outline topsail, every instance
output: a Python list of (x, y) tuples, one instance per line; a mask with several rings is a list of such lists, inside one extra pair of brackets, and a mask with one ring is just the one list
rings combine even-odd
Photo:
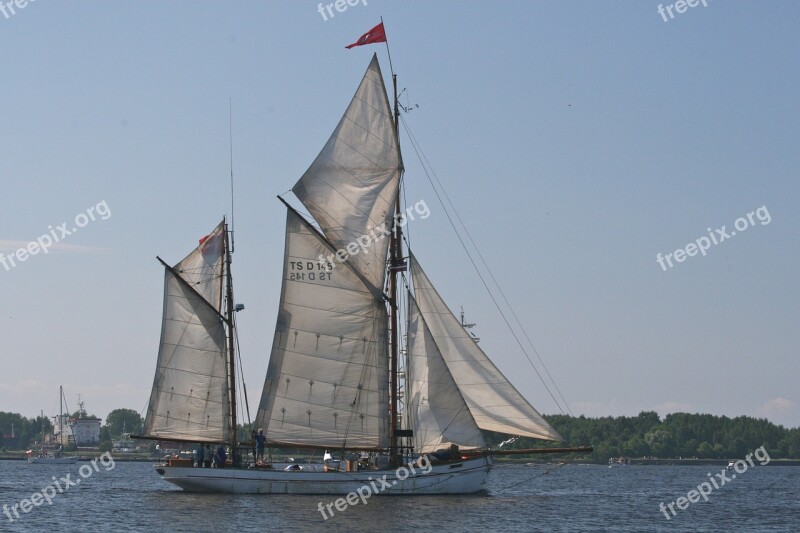
[(374, 56), (350, 104), (333, 133), (317, 157), (292, 190), (317, 222), (334, 250), (345, 250), (350, 243), (364, 242), (358, 254), (351, 255), (349, 262), (376, 287), (383, 287), (389, 238), (361, 238), (380, 234), (381, 228), (390, 228), (402, 170), (400, 150), (377, 56)]

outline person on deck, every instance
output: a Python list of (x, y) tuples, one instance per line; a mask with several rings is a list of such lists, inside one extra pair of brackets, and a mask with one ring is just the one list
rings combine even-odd
[(196, 462), (196, 466), (202, 468), (204, 465), (204, 447), (201, 443), (197, 449), (196, 456), (197, 458)]
[(207, 468), (211, 468), (213, 461), (213, 452), (211, 446), (207, 444), (206, 446), (205, 444), (204, 461), (204, 467)]
[(263, 429), (259, 429), (258, 433), (255, 437), (256, 443), (256, 458), (257, 462), (259, 461), (263, 461), (266, 441), (266, 438), (263, 433)]
[(223, 445), (221, 444), (217, 450), (214, 458), (214, 462), (217, 468), (224, 468), (227, 457), (227, 454)]

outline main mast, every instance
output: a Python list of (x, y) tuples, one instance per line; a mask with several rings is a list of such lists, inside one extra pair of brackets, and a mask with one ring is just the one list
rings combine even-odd
[[(390, 305), (391, 336), (390, 355), (390, 458), (392, 462), (397, 461), (398, 446), (399, 404), (398, 398), (399, 394), (398, 377), (399, 333), (398, 277), (399, 273), (405, 270), (403, 261), (401, 227), (398, 223), (400, 212), (400, 190), (398, 186), (397, 198), (395, 203), (394, 230), (391, 236), (390, 249), (390, 293), (389, 297)], [(394, 130), (399, 143), (399, 108), (397, 96), (397, 75), (392, 72), (393, 91)]]
[(238, 464), (238, 455), (237, 420), (235, 367), (234, 310), (233, 288), (231, 270), (231, 256), (230, 241), (227, 222), (224, 229), (225, 241), (225, 259), (224, 263), (225, 267), (226, 283), (226, 319), (228, 327), (228, 352), (229, 356), (228, 361), (229, 385), (230, 407), (230, 419), (231, 459), (236, 467)]

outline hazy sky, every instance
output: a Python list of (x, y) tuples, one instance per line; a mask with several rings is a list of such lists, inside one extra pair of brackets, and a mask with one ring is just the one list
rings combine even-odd
[[(228, 98), (232, 98), (236, 203), (235, 291), (246, 310), (238, 315), (243, 363), (254, 416), (267, 365), (280, 292), (285, 210), (275, 196), (289, 190), (313, 160), (339, 119), (375, 51), (389, 80), (385, 45), (343, 48), (384, 18), (404, 104), (419, 105), (405, 118), (459, 210), (575, 414), (632, 416), (643, 410), (760, 416), (790, 426), (800, 426), (798, 264), (800, 140), (798, 2), (712, 1), (661, 17), (657, 1), (583, 2), (396, 1), (368, 0), (324, 18), (312, 1), (35, 1), (0, 16), (0, 195), (0, 251), (6, 256), (44, 234), (59, 236), (60, 244), (0, 270), (0, 410), (31, 416), (58, 411), (58, 385), (63, 385), (72, 411), (80, 393), (88, 411), (102, 417), (118, 406), (144, 412), (155, 370), (162, 310), (163, 273), (155, 255), (176, 264), (229, 212)], [(409, 225), (417, 257), (453, 310), (463, 305), (486, 352), (542, 413), (559, 412), (506, 329), (460, 247), (408, 141), (402, 136), (407, 201), (425, 200), (432, 215)]]

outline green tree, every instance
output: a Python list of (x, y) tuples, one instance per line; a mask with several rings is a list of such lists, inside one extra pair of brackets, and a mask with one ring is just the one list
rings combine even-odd
[(662, 458), (674, 457), (674, 442), (672, 436), (668, 431), (660, 429), (646, 433), (644, 439), (650, 447), (655, 456)]
[(647, 442), (640, 435), (635, 435), (626, 442), (622, 449), (623, 455), (630, 457), (646, 457), (651, 455), (651, 449)]
[(697, 457), (702, 459), (713, 458), (715, 457), (714, 447), (707, 441), (704, 441), (698, 445), (697, 450)]
[[(553, 415), (544, 417), (564, 438), (565, 442), (557, 444), (573, 446), (591, 444), (595, 449), (591, 460), (602, 461), (621, 455), (633, 457), (654, 456), (661, 458), (691, 457), (723, 459), (742, 458), (748, 453), (763, 445), (773, 458), (800, 459), (800, 428), (788, 429), (765, 420), (742, 416), (734, 418), (704, 414), (675, 413), (667, 415), (662, 422), (654, 411), (642, 412), (636, 417), (614, 417), (588, 418), (584, 416)], [(538, 448), (551, 446), (552, 444), (525, 437), (503, 446), (504, 449)], [(495, 449), (508, 435), (485, 431), (485, 439), (489, 447)]]
[(110, 433), (111, 438), (119, 438), (123, 432), (134, 433), (141, 431), (143, 420), (139, 413), (131, 409), (121, 408), (110, 412), (106, 418), (106, 426)]

